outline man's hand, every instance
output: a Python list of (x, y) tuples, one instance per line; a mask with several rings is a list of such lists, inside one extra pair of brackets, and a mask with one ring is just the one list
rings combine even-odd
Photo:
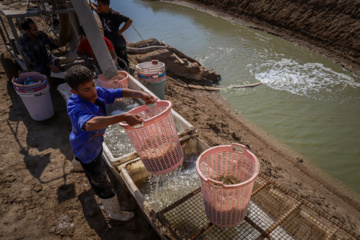
[(59, 71), (61, 70), (57, 67), (53, 65), (49, 65), (49, 68), (55, 73), (61, 72)]
[(89, 2), (91, 9), (95, 11), (96, 13), (100, 14), (100, 10), (98, 9), (96, 4), (95, 4), (89, 0)]
[(127, 30), (131, 25), (133, 21), (130, 19), (129, 18), (127, 22), (125, 22), (124, 26), (120, 29), (119, 29), (117, 33), (118, 33), (119, 36), (121, 36), (125, 30)]
[(156, 102), (156, 98), (155, 98), (152, 96), (144, 92), (142, 92), (141, 100), (142, 98), (143, 102), (144, 100), (146, 105), (151, 104), (155, 102)]
[(144, 121), (143, 120), (140, 116), (133, 114), (125, 113), (127, 114), (123, 114), (123, 118), (124, 117), (127, 124), (131, 126), (138, 125), (136, 124), (140, 124)]

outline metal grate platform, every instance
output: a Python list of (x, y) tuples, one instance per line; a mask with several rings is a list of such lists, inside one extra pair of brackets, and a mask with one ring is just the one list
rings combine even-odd
[(240, 225), (230, 228), (221, 228), (216, 226), (209, 222), (205, 214), (202, 197), (201, 188), (199, 188), (170, 206), (157, 213), (157, 217), (161, 223), (169, 228), (178, 239), (259, 239), (303, 239), (322, 239), (331, 240), (340, 239), (355, 240), (360, 238), (344, 226), (341, 222), (332, 219), (322, 212), (317, 211), (308, 203), (291, 192), (278, 185), (270, 180), (265, 175), (260, 175), (257, 179), (255, 183), (246, 218)]
[(2, 1), (0, 3), (0, 13), (7, 17), (26, 17), (39, 15), (40, 11), (41, 10), (32, 4), (31, 3), (31, 7), (27, 2), (28, 1), (17, 1), (6, 4)]

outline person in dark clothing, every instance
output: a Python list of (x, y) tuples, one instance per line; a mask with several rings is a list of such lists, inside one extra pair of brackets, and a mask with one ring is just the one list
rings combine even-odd
[[(128, 29), (132, 25), (132, 20), (116, 11), (115, 11), (109, 7), (110, 3), (110, 0), (97, 0), (98, 5), (96, 6), (91, 1), (91, 6), (94, 11), (99, 14), (100, 19), (103, 26), (104, 36), (110, 40), (113, 44), (117, 55), (119, 57), (126, 62), (127, 66), (125, 67), (129, 67), (129, 63), (126, 48), (126, 40), (122, 35), (124, 31)], [(119, 28), (124, 22), (124, 24), (119, 30)], [(120, 64), (121, 67), (121, 63)]]
[(111, 104), (118, 98), (141, 98), (147, 104), (155, 103), (155, 98), (144, 92), (134, 90), (126, 88), (110, 89), (95, 86), (91, 71), (87, 67), (80, 65), (76, 65), (69, 68), (65, 76), (65, 80), (71, 88), (72, 94), (67, 103), (67, 112), (72, 124), (72, 130), (69, 138), (71, 146), (76, 158), (80, 162), (93, 190), (100, 198), (105, 210), (109, 213), (109, 218), (121, 221), (126, 221), (132, 218), (134, 214), (130, 212), (122, 211), (119, 204), (118, 199), (106, 172), (106, 164), (103, 159), (102, 154), (104, 138), (104, 134), (108, 126), (120, 122), (124, 121), (131, 126), (142, 123), (143, 119), (138, 115), (127, 113), (111, 116), (107, 116), (106, 112), (107, 104)]
[(19, 44), (21, 49), (25, 55), (30, 64), (34, 67), (37, 72), (50, 76), (52, 70), (55, 74), (56, 73), (60, 72), (60, 65), (59, 60), (54, 57), (51, 52), (47, 49), (46, 44), (51, 48), (58, 48), (58, 41), (52, 40), (48, 37), (46, 33), (39, 31), (36, 25), (31, 18), (28, 18), (21, 22), (21, 26), (25, 32), (23, 36), (20, 39)]

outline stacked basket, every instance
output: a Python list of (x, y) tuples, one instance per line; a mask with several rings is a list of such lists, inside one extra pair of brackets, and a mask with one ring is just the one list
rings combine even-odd
[(40, 121), (45, 120), (53, 116), (54, 112), (50, 93), (49, 91), (50, 87), (46, 75), (41, 74), (37, 72), (30, 72), (22, 74), (17, 78), (13, 78), (12, 81), (14, 87), (17, 93), (21, 98), (30, 115), (33, 120)]

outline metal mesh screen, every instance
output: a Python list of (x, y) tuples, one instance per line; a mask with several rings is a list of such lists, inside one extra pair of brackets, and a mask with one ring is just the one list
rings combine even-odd
[(262, 239), (304, 239), (311, 240), (324, 239), (328, 240), (343, 239), (358, 239), (356, 235), (340, 223), (333, 220), (324, 213), (318, 211), (302, 199), (268, 179), (265, 175), (260, 175), (255, 182), (247, 214), (245, 220), (240, 224), (234, 227), (228, 228), (224, 228), (218, 227), (209, 222), (205, 214), (201, 190), (200, 188), (168, 207), (157, 213), (161, 215), (160, 222), (169, 228), (178, 239)]

